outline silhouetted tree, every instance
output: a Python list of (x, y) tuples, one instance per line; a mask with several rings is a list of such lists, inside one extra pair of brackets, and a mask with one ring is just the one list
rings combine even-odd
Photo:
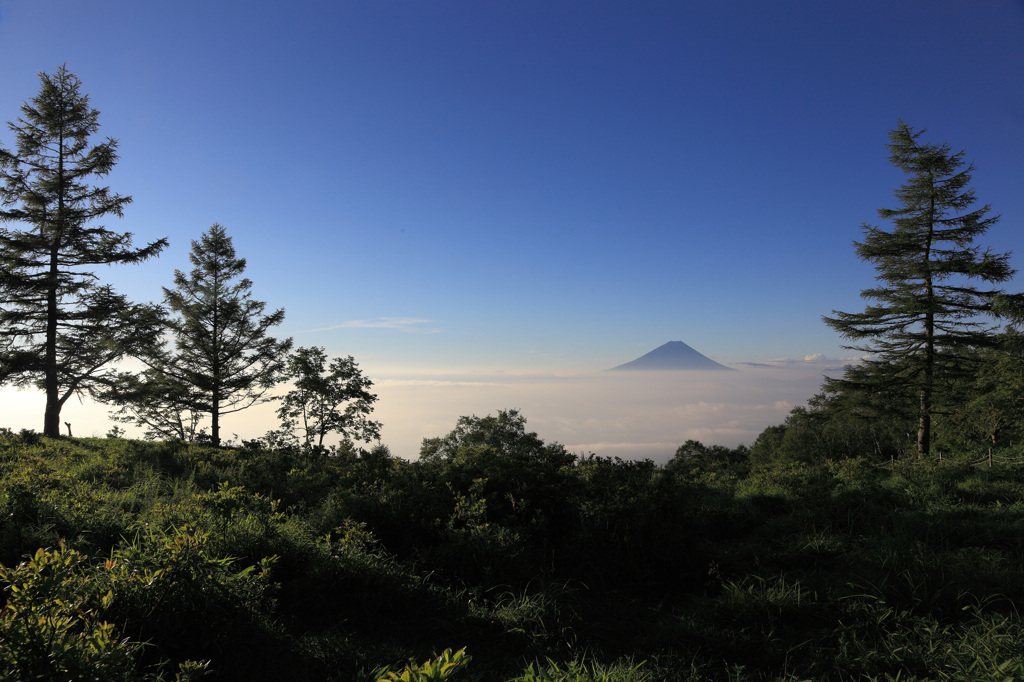
[(43, 434), (59, 436), (61, 409), (69, 397), (76, 394), (94, 395), (108, 384), (113, 374), (109, 364), (153, 345), (160, 331), (156, 307), (135, 305), (98, 281), (95, 266), (141, 262), (156, 255), (168, 244), (165, 238), (138, 249), (132, 247), (132, 233), (119, 234), (92, 222), (108, 215), (122, 216), (123, 209), (132, 199), (90, 184), (90, 178), (107, 176), (118, 160), (114, 138), (90, 147), (90, 138), (99, 128), (99, 112), (89, 106), (89, 96), (82, 94), (80, 80), (63, 66), (53, 74), (40, 73), (41, 89), (38, 95), (21, 106), (22, 117), (8, 126), (16, 137), (16, 152), (0, 148), (0, 222), (27, 224), (28, 230), (0, 229), (0, 382), (19, 386), (36, 385), (46, 392)]
[(283, 397), (278, 413), (286, 429), (302, 428), (306, 447), (311, 448), (315, 438), (317, 448), (322, 448), (325, 434), (335, 432), (339, 433), (347, 440), (361, 440), (367, 443), (380, 437), (381, 424), (368, 419), (377, 396), (369, 392), (373, 382), (363, 375), (352, 357), (336, 358), (328, 365), (325, 349), (318, 347), (306, 348), (300, 347), (288, 358), (285, 375), (294, 380), (294, 388)]
[(423, 439), (417, 466), (426, 481), (441, 482), (450, 491), (457, 506), (463, 502), (476, 501), (489, 522), (501, 523), (537, 538), (568, 532), (571, 514), (568, 499), (575, 486), (573, 468), (578, 458), (559, 443), (546, 444), (535, 432), (527, 431), (527, 419), (516, 408), (483, 417), (461, 416), (452, 431), (441, 437)]
[(110, 416), (117, 422), (135, 424), (144, 428), (146, 439), (177, 439), (193, 443), (201, 434), (199, 427), (203, 417), (201, 396), (197, 388), (185, 382), (178, 372), (168, 365), (175, 358), (159, 349), (150, 351), (145, 357), (150, 366), (140, 373), (121, 372), (108, 390), (100, 394), (98, 398), (119, 408)]
[(284, 309), (264, 315), (265, 303), (251, 299), (252, 281), (240, 277), (246, 266), (246, 260), (237, 258), (230, 238), (223, 227), (215, 223), (198, 241), (192, 241), (190, 260), (195, 268), (187, 275), (176, 269), (173, 289), (164, 288), (165, 303), (169, 311), (165, 324), (174, 337), (172, 348), (156, 347), (142, 357), (150, 369), (140, 377), (122, 376), (118, 386), (103, 397), (128, 409), (135, 422), (153, 429), (178, 429), (192, 418), (185, 413), (209, 415), (211, 419), (211, 442), (220, 445), (220, 417), (270, 400), (265, 393), (280, 381), (292, 340), (279, 341), (267, 335), (270, 329), (284, 320)]
[[(909, 177), (895, 193), (900, 208), (879, 210), (880, 217), (893, 223), (891, 232), (864, 224), (864, 241), (855, 243), (858, 257), (875, 265), (879, 286), (864, 290), (861, 297), (876, 301), (859, 314), (833, 311), (834, 317), (823, 317), (826, 323), (845, 337), (860, 342), (846, 347), (876, 355), (866, 362), (867, 371), (852, 369), (840, 382), (855, 384), (866, 378), (883, 382), (889, 390), (908, 390), (915, 395), (918, 426), (917, 451), (919, 458), (928, 454), (931, 446), (931, 422), (935, 407), (935, 393), (939, 380), (964, 371), (969, 353), (963, 351), (992, 344), (995, 328), (986, 318), (1004, 292), (992, 286), (1012, 278), (1009, 255), (983, 250), (973, 242), (997, 222), (999, 216), (989, 216), (990, 206), (972, 209), (976, 192), (969, 186), (973, 165), (964, 166), (964, 152), (952, 154), (948, 144), (924, 144), (918, 140), (925, 131), (916, 132), (902, 121), (889, 135), (890, 162)], [(990, 288), (978, 289), (969, 280), (981, 280)], [(1020, 305), (1020, 296), (1009, 296), (1014, 305)]]
[(684, 476), (694, 476), (703, 473), (746, 473), (749, 456), (749, 450), (744, 445), (740, 445), (735, 448), (730, 448), (720, 445), (705, 445), (699, 441), (690, 438), (678, 447), (673, 457), (668, 460), (664, 467), (666, 472), (678, 474)]
[(517, 409), (499, 410), (497, 416), (463, 416), (458, 419), (455, 429), (443, 437), (424, 438), (421, 445), (420, 460), (425, 462), (451, 460), (455, 458), (460, 450), (467, 448), (491, 448), (498, 455), (550, 461), (556, 466), (570, 465), (576, 458), (557, 443), (548, 445), (534, 432), (526, 432), (526, 418)]

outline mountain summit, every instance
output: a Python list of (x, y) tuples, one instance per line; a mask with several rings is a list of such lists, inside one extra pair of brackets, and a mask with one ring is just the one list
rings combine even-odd
[(613, 368), (609, 371), (623, 370), (628, 371), (660, 371), (683, 370), (714, 370), (735, 371), (734, 369), (723, 365), (714, 361), (700, 353), (681, 341), (671, 341), (632, 361)]

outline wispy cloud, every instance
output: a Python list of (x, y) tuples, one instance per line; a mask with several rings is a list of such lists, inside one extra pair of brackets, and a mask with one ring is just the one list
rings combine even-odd
[(394, 329), (402, 331), (417, 333), (438, 333), (442, 330), (432, 327), (428, 327), (433, 321), (428, 319), (405, 317), (382, 317), (373, 319), (351, 320), (330, 326), (306, 330), (301, 333), (320, 332), (346, 328), (381, 329)]
[(806, 367), (811, 368), (818, 368), (824, 370), (842, 370), (845, 366), (858, 363), (868, 358), (868, 356), (833, 358), (820, 353), (806, 355), (802, 358), (791, 358), (787, 357), (772, 359), (760, 362), (741, 362), (732, 364), (744, 367), (773, 369)]

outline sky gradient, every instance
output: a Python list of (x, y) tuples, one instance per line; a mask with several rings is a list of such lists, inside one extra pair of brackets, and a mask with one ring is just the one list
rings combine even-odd
[[(821, 373), (851, 355), (821, 315), (864, 308), (858, 292), (874, 283), (872, 266), (858, 261), (851, 245), (904, 179), (887, 161), (887, 133), (900, 118), (974, 161), (978, 199), (1003, 216), (984, 244), (1024, 253), (1024, 3), (1010, 0), (827, 3), (817, 2), (176, 2), (0, 0), (0, 122), (16, 119), (20, 103), (38, 93), (38, 74), (66, 62), (100, 111), (101, 135), (119, 139), (121, 160), (105, 183), (135, 202), (107, 225), (146, 241), (168, 236), (172, 244), (156, 262), (104, 271), (102, 277), (136, 300), (159, 300), (176, 267), (187, 271), (189, 244), (214, 222), (224, 225), (248, 267), (256, 298), (288, 312), (279, 335), (355, 358), (378, 386), (385, 441), (402, 456), (414, 456), (418, 438), (447, 432), (460, 414), (519, 406), (540, 436), (603, 454), (673, 450), (687, 436), (728, 444), (744, 442), (815, 392)], [(565, 388), (592, 380), (591, 373), (627, 362), (670, 340), (681, 340), (775, 394), (703, 386), (682, 396), (665, 387), (654, 404), (629, 403), (627, 388)], [(741, 405), (745, 394), (758, 394), (760, 411), (736, 408), (732, 429), (685, 405)], [(4, 390), (11, 427), (41, 427), (13, 411), (31, 398)], [(247, 438), (272, 427), (272, 418), (236, 417)], [(101, 409), (70, 420), (102, 434)], [(586, 435), (584, 426), (615, 422), (622, 432)], [(11, 149), (14, 135), (0, 128), (0, 144)], [(1024, 291), (1024, 276), (1006, 287)]]

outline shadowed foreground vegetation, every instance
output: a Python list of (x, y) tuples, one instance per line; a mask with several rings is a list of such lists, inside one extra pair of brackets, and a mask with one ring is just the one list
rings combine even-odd
[(0, 435), (0, 577), (7, 604), (0, 620), (0, 669), (5, 679), (428, 680), (907, 680), (1024, 679), (1024, 632), (1019, 611), (1024, 601), (1024, 465), (997, 451), (991, 467), (949, 457), (942, 461), (796, 460), (764, 456), (764, 442), (734, 450), (688, 442), (667, 465), (576, 456), (529, 433), (513, 412), (464, 422), (447, 437), (426, 441), (421, 462), (392, 459), (387, 449), (320, 451), (250, 442), (234, 448), (116, 439), (49, 439), (30, 432)]

